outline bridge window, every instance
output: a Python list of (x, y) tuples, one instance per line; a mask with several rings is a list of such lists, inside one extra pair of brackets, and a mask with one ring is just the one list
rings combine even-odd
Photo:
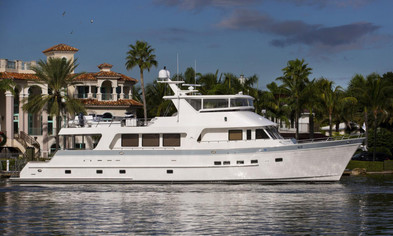
[(186, 100), (195, 110), (199, 111), (201, 108), (201, 103), (202, 105), (201, 99), (186, 99)]
[(266, 130), (273, 139), (283, 139), (279, 132), (278, 132), (277, 128), (273, 126), (268, 126), (270, 127), (266, 127)]
[(231, 105), (231, 107), (236, 107), (249, 106), (253, 106), (253, 102), (252, 99), (240, 98), (233, 98), (230, 103)]
[(204, 99), (203, 102), (203, 107), (204, 109), (221, 108), (227, 108), (228, 106), (228, 99)]
[(269, 139), (269, 137), (263, 129), (256, 129), (256, 139)]

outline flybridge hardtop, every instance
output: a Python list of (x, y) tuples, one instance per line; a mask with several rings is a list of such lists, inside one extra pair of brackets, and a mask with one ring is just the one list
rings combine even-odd
[(160, 70), (158, 82), (168, 84), (174, 95), (164, 97), (172, 102), (178, 112), (168, 117), (157, 117), (147, 122), (140, 120), (133, 115), (105, 120), (90, 116), (80, 117), (60, 130), (62, 150), (58, 151), (52, 159), (46, 162), (29, 162), (22, 170), (19, 178), (12, 178), (16, 182), (105, 182), (138, 183), (249, 182), (305, 181), (338, 181), (353, 154), (362, 142), (364, 138), (358, 138), (300, 143), (284, 138), (279, 134), (276, 124), (254, 112), (253, 97), (239, 93), (235, 95), (202, 95), (194, 88), (198, 85), (187, 85), (187, 89), (181, 89), (182, 81), (171, 81), (168, 70)]

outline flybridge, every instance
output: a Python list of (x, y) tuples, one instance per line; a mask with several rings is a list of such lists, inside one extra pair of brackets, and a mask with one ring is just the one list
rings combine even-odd
[(248, 96), (243, 95), (221, 96), (202, 96), (191, 96), (184, 99), (196, 110), (202, 112), (217, 111), (240, 110), (254, 110), (253, 103), (253, 98)]
[[(175, 94), (171, 96), (166, 96), (162, 97), (169, 100), (184, 99), (197, 111), (203, 112), (222, 111), (248, 110), (253, 111), (254, 109), (253, 102), (254, 98), (250, 96), (241, 93), (234, 95), (200, 95), (198, 90), (195, 90), (195, 87), (201, 86), (197, 84), (183, 84), (185, 81), (172, 81), (170, 78), (170, 72), (165, 69), (159, 71), (159, 83), (167, 83)], [(188, 90), (183, 90), (178, 87), (177, 84), (181, 84), (188, 86)]]

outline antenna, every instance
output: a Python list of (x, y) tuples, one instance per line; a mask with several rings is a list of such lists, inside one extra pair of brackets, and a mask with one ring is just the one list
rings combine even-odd
[(180, 80), (178, 79), (179, 73), (179, 61), (178, 52), (177, 54), (177, 69), (176, 80)]
[(195, 59), (195, 63), (194, 74), (194, 84), (196, 84), (196, 61)]

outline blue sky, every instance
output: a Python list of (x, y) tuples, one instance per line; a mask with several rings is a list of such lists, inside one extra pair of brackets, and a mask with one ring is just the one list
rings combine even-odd
[(393, 21), (391, 17), (393, 1), (389, 0), (236, 0), (157, 0), (111, 1), (97, 0), (93, 1), (21, 0), (0, 0), (0, 58), (15, 60), (32, 60), (45, 59), (44, 50), (61, 42), (80, 49), (76, 55), (79, 65), (77, 72), (98, 72), (97, 64), (108, 63), (113, 65), (112, 70), (139, 79), (138, 69), (127, 71), (124, 66), (127, 49), (138, 40), (147, 41), (155, 50), (159, 64), (157, 68), (152, 68), (150, 73), (145, 73), (146, 82), (151, 82), (156, 78), (159, 70), (165, 65), (174, 74), (177, 69), (176, 57), (179, 56), (179, 72), (184, 72), (186, 68), (195, 65), (198, 72), (203, 73), (213, 72), (243, 74), (247, 77), (256, 74), (259, 78), (258, 88), (265, 89), (266, 85), (282, 75), (282, 71), (288, 60), (304, 59), (313, 70), (312, 78), (324, 77), (334, 81), (338, 85), (345, 87), (356, 72), (365, 75), (375, 72), (382, 74), (393, 70)]

